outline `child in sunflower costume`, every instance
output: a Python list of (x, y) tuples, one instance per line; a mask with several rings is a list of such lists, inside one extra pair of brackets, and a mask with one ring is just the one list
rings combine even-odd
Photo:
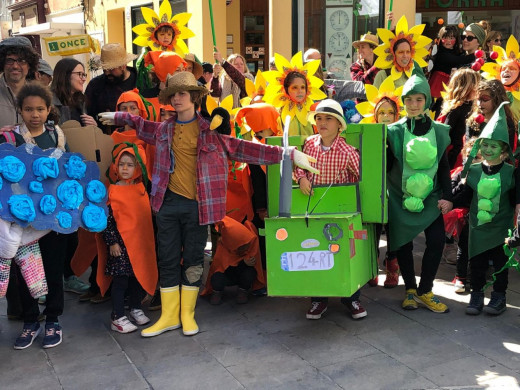
[(408, 78), (411, 77), (415, 61), (422, 68), (428, 67), (424, 58), (429, 54), (425, 47), (433, 41), (422, 34), (426, 24), (417, 25), (408, 30), (408, 23), (405, 16), (401, 16), (396, 26), (395, 35), (392, 31), (378, 27), (377, 32), (379, 37), (383, 43), (374, 50), (374, 54), (378, 57), (374, 64), (374, 66), (382, 70), (377, 73), (373, 84), (377, 89), (387, 77), (391, 75), (396, 87), (403, 86)]
[[(455, 199), (455, 205), (469, 205), (469, 255), (471, 271), (470, 283), (472, 292), (470, 302), (466, 309), (466, 314), (477, 315), (483, 311), (492, 315), (498, 315), (506, 310), (506, 292), (508, 284), (508, 273), (507, 269), (497, 274), (493, 284), (490, 302), (484, 308), (484, 295), (483, 288), (486, 283), (486, 271), (491, 260), (496, 273), (509, 261), (503, 250), (504, 238), (508, 236), (508, 228), (512, 226), (515, 209), (515, 203), (519, 204), (520, 200), (516, 192), (515, 167), (504, 161), (508, 156), (512, 159), (504, 107), (508, 103), (504, 101), (495, 113), (482, 132), (475, 144), (466, 163), (463, 174), (467, 173), (466, 184), (462, 192)], [(472, 159), (480, 151), (484, 161), (477, 164), (471, 164)]]
[(518, 122), (520, 119), (520, 49), (519, 44), (514, 35), (511, 35), (507, 42), (505, 51), (501, 46), (493, 46), (493, 51), (499, 54), (495, 63), (489, 61), (482, 66), (482, 76), (487, 79), (496, 79), (501, 81), (505, 88), (511, 103), (511, 109), (515, 121)]
[[(145, 7), (141, 7), (141, 11), (145, 22), (134, 27), (132, 31), (138, 35), (134, 40), (133, 43), (148, 49), (143, 51), (137, 62), (138, 75), (137, 84), (138, 88), (142, 90), (152, 87), (148, 72), (152, 71), (156, 72), (155, 67), (159, 57), (162, 52), (175, 52), (182, 58), (190, 51), (183, 40), (196, 36), (191, 29), (185, 27), (191, 17), (191, 13), (180, 13), (173, 16), (170, 1), (164, 0), (160, 6), (158, 15), (153, 9)], [(166, 74), (161, 81), (166, 82)], [(175, 67), (168, 73), (173, 74)]]
[[(444, 222), (441, 214), (451, 210), (451, 185), (448, 161), (445, 152), (450, 142), (448, 126), (432, 121), (425, 113), (431, 102), (430, 88), (426, 79), (418, 67), (404, 85), (402, 98), (406, 108), (407, 116), (388, 127), (388, 145), (387, 174), (389, 198), (389, 241), (389, 251), (395, 251), (407, 293), (401, 307), (408, 310), (417, 309), (420, 303), (435, 312), (443, 313), (448, 311), (448, 307), (442, 303), (432, 293), (433, 282), (440, 262), (445, 241)], [(422, 261), (421, 279), (418, 287), (415, 278), (413, 254), (413, 240), (423, 230), (426, 237), (426, 248)]]
[(288, 115), (292, 118), (290, 123), (289, 132), (289, 136), (301, 135), (308, 136), (314, 134), (312, 124), (307, 120), (307, 116), (314, 101), (324, 99), (327, 97), (325, 93), (319, 89), (324, 82), (314, 75), (321, 63), (318, 59), (307, 62), (303, 66), (302, 53), (298, 52), (292, 58), (290, 62), (280, 54), (275, 53), (275, 62), (277, 70), (269, 71), (262, 73), (268, 85), (264, 97), (264, 101), (280, 109), (281, 120), (285, 123), (285, 119)]

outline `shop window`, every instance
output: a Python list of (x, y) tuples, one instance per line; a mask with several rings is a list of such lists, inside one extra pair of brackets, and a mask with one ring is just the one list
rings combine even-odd
[(244, 12), (243, 20), (244, 42), (242, 53), (246, 60), (248, 68), (251, 73), (255, 74), (259, 69), (263, 71), (268, 69), (268, 60), (266, 59), (269, 52), (267, 38), (268, 27), (267, 29), (268, 19), (267, 12), (250, 12)]

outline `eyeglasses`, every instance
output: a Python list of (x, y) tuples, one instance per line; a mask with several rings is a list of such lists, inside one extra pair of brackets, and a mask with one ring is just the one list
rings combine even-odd
[(83, 72), (71, 72), (71, 74), (77, 74), (78, 76), (79, 77), (83, 79), (86, 79), (87, 78), (87, 74)]
[(21, 58), (16, 59), (12, 58), (6, 58), (5, 63), (6, 65), (10, 66), (14, 65), (15, 61), (18, 65), (22, 66), (27, 64), (27, 61), (24, 59), (19, 59)]
[(476, 39), (477, 39), (477, 38), (473, 36), (461, 35), (461, 40), (468, 40), (466, 41), (471, 42)]

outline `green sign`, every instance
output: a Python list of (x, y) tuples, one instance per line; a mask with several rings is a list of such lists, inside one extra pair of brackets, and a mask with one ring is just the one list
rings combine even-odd
[(493, 7), (503, 7), (503, 0), (425, 0), (425, 8), (470, 8)]

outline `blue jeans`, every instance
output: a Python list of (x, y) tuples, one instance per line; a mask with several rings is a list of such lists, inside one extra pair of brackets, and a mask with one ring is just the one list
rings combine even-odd
[(157, 231), (158, 264), (160, 279), (160, 285), (164, 288), (176, 286), (180, 284), (191, 286), (200, 286), (204, 260), (204, 249), (206, 245), (208, 233), (207, 225), (200, 226), (198, 212), (198, 202), (184, 197), (167, 190), (161, 207), (156, 216)]

